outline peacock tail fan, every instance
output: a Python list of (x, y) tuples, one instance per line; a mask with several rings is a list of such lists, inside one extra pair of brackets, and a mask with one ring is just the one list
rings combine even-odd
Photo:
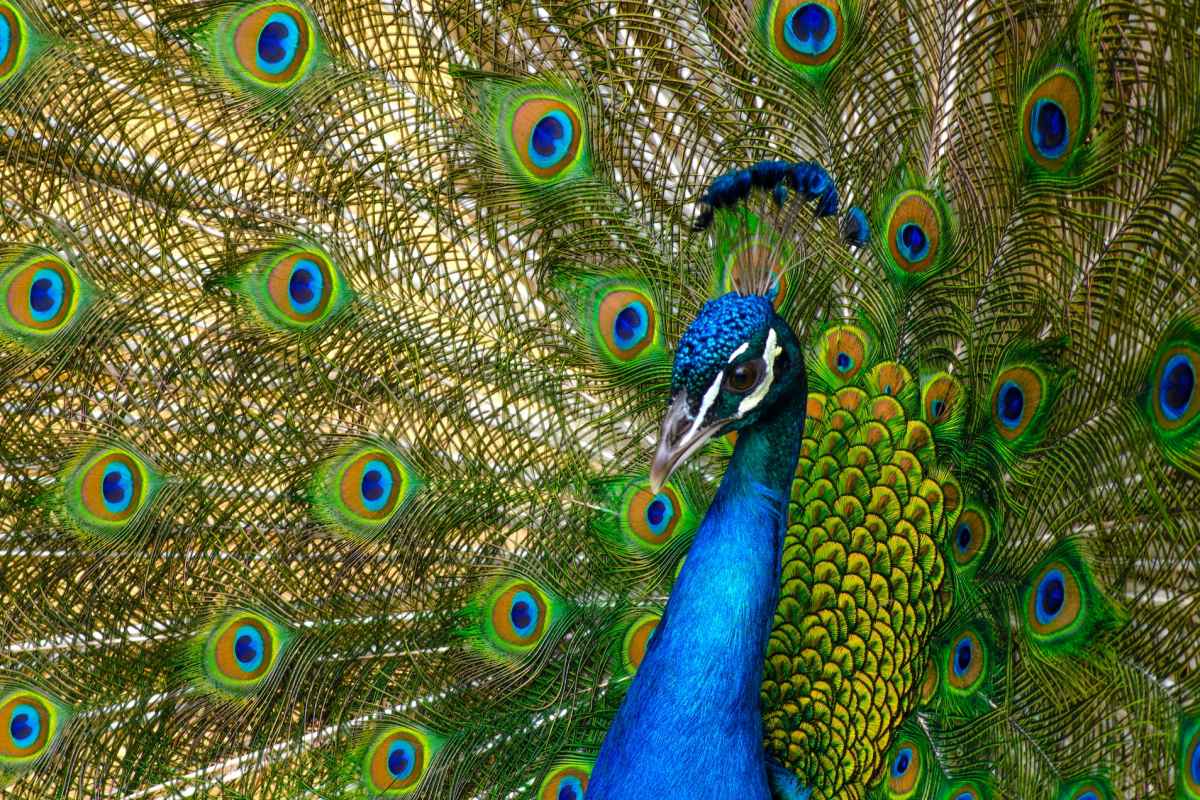
[(0, 676), (0, 780), (6, 796), (535, 798), (581, 800), (609, 725), (645, 657), (690, 544), (730, 456), (731, 436), (716, 440), (656, 492), (649, 483), (650, 453), (670, 382), (671, 348), (706, 301), (731, 291), (767, 295), (804, 345), (810, 395), (760, 696), (764, 749), (815, 798), (1200, 798), (1200, 580), (1200, 197), (1200, 52), (1196, 6), (1179, 0), (1138, 8), (1105, 0), (1024, 3), (851, 0), (356, 3), (345, 0), (0, 0)]

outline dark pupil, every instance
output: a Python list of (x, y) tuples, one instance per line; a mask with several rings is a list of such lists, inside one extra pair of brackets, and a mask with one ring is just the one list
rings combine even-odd
[(122, 477), (118, 472), (114, 471), (104, 475), (102, 486), (102, 491), (105, 499), (109, 502), (115, 504), (120, 503), (125, 497), (125, 488), (121, 485)]
[(904, 774), (907, 770), (909, 766), (910, 760), (908, 752), (904, 751), (899, 754), (896, 760), (895, 771), (899, 774)]
[(963, 523), (958, 526), (957, 533), (957, 546), (960, 551), (965, 551), (968, 547), (971, 541), (971, 530), (968, 524)]
[(271, 22), (263, 28), (258, 41), (258, 53), (262, 60), (275, 65), (287, 55), (282, 43), (288, 37), (288, 28), (281, 22)]
[(666, 505), (662, 500), (656, 499), (649, 506), (647, 510), (647, 518), (652, 525), (656, 526), (662, 523), (666, 513)]
[(1063, 605), (1065, 589), (1062, 580), (1055, 576), (1042, 583), (1042, 604), (1045, 611), (1050, 615), (1056, 615)]
[(408, 766), (409, 759), (407, 751), (402, 748), (398, 748), (389, 754), (388, 759), (388, 769), (394, 775), (402, 775)]
[(822, 7), (814, 3), (809, 3), (799, 9), (792, 18), (792, 30), (797, 39), (803, 42), (812, 39), (819, 41), (825, 37), (829, 29), (830, 23), (829, 15)]
[(1046, 101), (1039, 106), (1036, 123), (1037, 129), (1041, 139), (1046, 148), (1055, 149), (1061, 146), (1065, 139), (1067, 131), (1067, 122), (1064, 112), (1058, 104), (1051, 101)]
[(839, 353), (836, 360), (837, 366), (840, 371), (844, 371), (850, 368), (851, 364), (851, 358), (845, 353)]
[(558, 795), (558, 800), (577, 800), (578, 796), (573, 785), (567, 785), (560, 788)]
[(747, 364), (743, 364), (735, 367), (731, 381), (733, 388), (739, 391), (749, 389), (754, 382), (756, 374), (754, 368)]
[(910, 252), (915, 254), (921, 252), (925, 244), (926, 238), (922, 229), (917, 224), (909, 224), (904, 227), (901, 233), (902, 240)]
[(535, 126), (532, 136), (532, 146), (539, 155), (546, 156), (553, 154), (557, 142), (564, 136), (564, 128), (560, 121), (554, 116), (545, 116)]
[(235, 642), (235, 655), (238, 661), (242, 663), (250, 663), (258, 656), (258, 649), (254, 640), (250, 635), (246, 634), (237, 638)]
[(10, 723), (10, 731), (14, 739), (18, 740), (22, 740), (28, 737), (32, 732), (32, 727), (29, 722), (27, 713), (21, 713), (13, 716)]
[(1185, 410), (1190, 399), (1195, 385), (1195, 375), (1189, 362), (1181, 361), (1174, 365), (1165, 377), (1165, 399), (1167, 404), (1172, 412), (1179, 413)]
[(970, 666), (972, 654), (972, 649), (969, 640), (963, 640), (958, 646), (956, 652), (956, 666), (959, 672), (964, 671)]
[(312, 300), (314, 296), (314, 292), (312, 287), (313, 277), (312, 273), (306, 269), (298, 269), (292, 273), (289, 283), (289, 292), (291, 297), (300, 305), (306, 304)]
[(640, 315), (636, 309), (631, 306), (627, 306), (618, 315), (616, 321), (616, 329), (618, 337), (623, 340), (629, 340), (636, 334), (637, 328), (641, 320)]
[(510, 612), (510, 618), (515, 628), (519, 630), (527, 628), (532, 621), (531, 610), (528, 603), (524, 601), (520, 601), (513, 605)]
[(30, 289), (30, 303), (33, 309), (38, 312), (44, 312), (50, 309), (53, 305), (55, 299), (51, 296), (52, 282), (46, 278), (40, 278), (34, 281)]
[(379, 499), (383, 494), (382, 482), (383, 478), (382, 473), (377, 469), (370, 469), (364, 473), (361, 484), (362, 493), (364, 498), (369, 501), (374, 501)]
[(945, 401), (941, 399), (935, 399), (931, 405), (933, 417), (936, 419), (940, 419), (945, 411)]
[(1023, 411), (1023, 395), (1020, 389), (1015, 386), (1008, 386), (1003, 390), (1001, 398), (1001, 413), (1005, 420), (1014, 422), (1020, 419)]

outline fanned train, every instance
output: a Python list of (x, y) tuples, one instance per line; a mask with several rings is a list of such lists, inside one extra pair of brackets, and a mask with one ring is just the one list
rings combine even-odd
[(8, 798), (359, 798), (1075, 800), (1200, 799), (1200, 5), (1188, 0), (1135, 5), (1114, 0), (718, 0), (578, 2), (275, 0), (0, 0), (0, 785)]

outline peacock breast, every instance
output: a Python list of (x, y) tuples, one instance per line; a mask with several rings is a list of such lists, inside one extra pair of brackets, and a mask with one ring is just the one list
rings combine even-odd
[(943, 587), (946, 571), (939, 544), (962, 502), (957, 482), (938, 465), (931, 429), (895, 396), (847, 386), (827, 394), (810, 394), (801, 454), (791, 492), (788, 523), (782, 555), (780, 600), (770, 636), (761, 694), (767, 752), (797, 773), (817, 798), (857, 796), (879, 772), (894, 731), (914, 705), (931, 634), (949, 602)]

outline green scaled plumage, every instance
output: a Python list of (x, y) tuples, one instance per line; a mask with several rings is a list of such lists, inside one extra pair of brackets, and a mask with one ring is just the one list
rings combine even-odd
[[(612, 717), (639, 674), (735, 438), (715, 439), (657, 493), (649, 492), (650, 457), (670, 388), (674, 344), (706, 301), (732, 290), (767, 292), (804, 347), (809, 413), (782, 546), (779, 596), (759, 694), (763, 747), (818, 800), (1018, 798), (1032, 800), (1200, 799), (1200, 266), (1200, 48), (1195, 0), (1136, 6), (1111, 0), (833, 0), (545, 2), (286, 0), (0, 0), (0, 779), (5, 797), (456, 798), (582, 800)], [(715, 210), (699, 202), (715, 178), (767, 159), (819, 164), (838, 193), (837, 216), (816, 218), (803, 186), (757, 187)], [(868, 242), (848, 248), (840, 235), (851, 206), (863, 210)], [(699, 798), (725, 775), (715, 762), (694, 770)]]

